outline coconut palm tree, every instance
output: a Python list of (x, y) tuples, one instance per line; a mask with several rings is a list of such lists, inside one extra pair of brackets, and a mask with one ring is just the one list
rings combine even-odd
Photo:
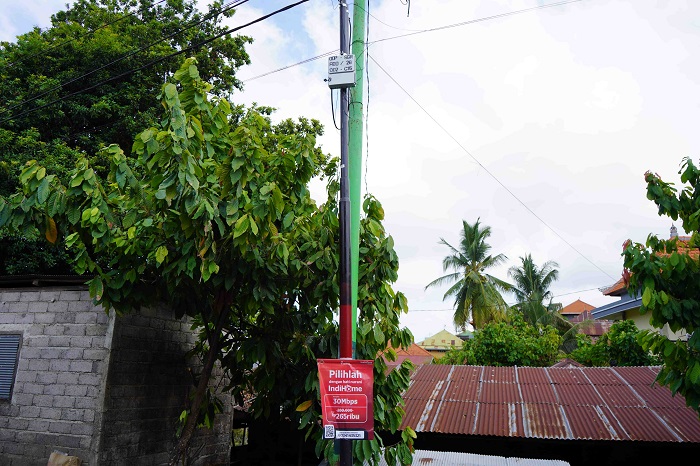
[(540, 268), (536, 265), (530, 253), (520, 259), (521, 265), (509, 267), (508, 276), (514, 281), (512, 290), (518, 303), (513, 307), (521, 312), (525, 320), (533, 325), (539, 323), (545, 325), (552, 325), (562, 330), (568, 322), (557, 312), (561, 309), (561, 305), (552, 302), (553, 294), (549, 288), (558, 278), (559, 273), (557, 269), (558, 265), (555, 261), (546, 261)]
[(442, 237), (439, 243), (448, 247), (451, 253), (443, 259), (443, 272), (453, 271), (427, 284), (426, 289), (452, 283), (442, 298), (454, 297), (454, 325), (464, 331), (468, 323), (472, 323), (475, 328), (480, 328), (487, 323), (505, 318), (508, 307), (501, 295), (501, 291), (507, 291), (511, 288), (509, 284), (487, 273), (486, 270), (501, 264), (507, 259), (502, 253), (494, 256), (489, 254), (491, 247), (486, 241), (492, 232), (489, 226), (480, 226), (480, 218), (473, 224), (464, 221), (458, 246), (454, 247)]
[(521, 313), (526, 321), (534, 325), (538, 324), (551, 326), (557, 329), (563, 340), (562, 348), (566, 351), (575, 348), (575, 335), (580, 329), (590, 325), (590, 321), (585, 321), (575, 324), (563, 317), (559, 312), (562, 308), (561, 303), (553, 303), (553, 294), (550, 289), (551, 285), (558, 279), (559, 273), (557, 269), (558, 265), (555, 261), (546, 261), (540, 268), (535, 264), (530, 254), (520, 258), (521, 265), (509, 267), (508, 275), (513, 281), (513, 289), (517, 302), (513, 308)]
[(558, 279), (559, 273), (557, 269), (558, 265), (555, 261), (546, 261), (540, 268), (535, 264), (530, 253), (524, 257), (520, 257), (521, 265), (509, 267), (508, 276), (512, 278), (513, 282), (513, 290), (518, 304), (533, 302), (543, 303), (547, 300), (551, 301), (553, 295), (549, 287)]

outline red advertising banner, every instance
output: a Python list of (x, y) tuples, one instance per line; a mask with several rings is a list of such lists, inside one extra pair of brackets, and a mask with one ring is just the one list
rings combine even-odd
[(374, 438), (373, 408), (373, 360), (333, 359), (317, 359), (318, 364), (324, 432), (324, 438), (331, 438), (357, 440), (370, 440)]

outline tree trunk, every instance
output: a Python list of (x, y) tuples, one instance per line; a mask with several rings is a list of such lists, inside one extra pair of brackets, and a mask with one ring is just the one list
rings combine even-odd
[(209, 347), (189, 414), (181, 436), (179, 441), (172, 453), (169, 463), (170, 466), (177, 466), (179, 461), (185, 457), (190, 442), (196, 428), (197, 422), (203, 399), (207, 389), (218, 353), (220, 349), (222, 337), (222, 329), (226, 319), (226, 308), (219, 310), (218, 320), (215, 328), (209, 338)]

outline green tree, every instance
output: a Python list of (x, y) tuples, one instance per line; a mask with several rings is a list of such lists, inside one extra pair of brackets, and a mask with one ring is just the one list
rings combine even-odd
[[(40, 141), (38, 131), (30, 129), (17, 133), (0, 128), (0, 151), (3, 155), (3, 159), (0, 163), (0, 195), (9, 196), (19, 188), (19, 176), (24, 165), (31, 160), (41, 160), (44, 165), (52, 168), (60, 179), (66, 179), (80, 153), (59, 141), (47, 142)], [(72, 274), (72, 269), (64, 249), (57, 247), (35, 237), (31, 231), (22, 236), (10, 236), (0, 230), (0, 275), (26, 275), (35, 274), (40, 271), (45, 274)]]
[[(631, 275), (629, 279), (629, 291), (642, 297), (641, 313), (650, 313), (650, 324), (659, 329), (667, 324), (674, 333), (683, 329), (691, 337), (686, 340), (672, 340), (657, 332), (647, 331), (639, 338), (643, 348), (663, 358), (663, 366), (657, 378), (658, 383), (669, 386), (672, 392), (681, 394), (686, 398), (686, 403), (700, 414), (700, 334), (696, 331), (700, 324), (700, 261), (686, 252), (679, 252), (677, 239), (662, 240), (650, 234), (645, 244), (628, 243), (623, 253), (624, 265)], [(687, 247), (694, 248), (700, 247), (700, 171), (690, 158), (684, 158), (679, 172), (683, 187), (680, 193), (672, 183), (664, 182), (657, 174), (646, 172), (647, 197), (657, 205), (659, 214), (682, 221), (683, 229), (691, 235)]]
[[(37, 28), (17, 37), (16, 42), (0, 42), (0, 156), (0, 195), (9, 195), (17, 189), (20, 172), (28, 160), (36, 160), (66, 184), (68, 175), (83, 154), (88, 154), (91, 166), (99, 177), (107, 174), (110, 161), (101, 157), (100, 148), (116, 142), (129, 155), (133, 139), (137, 132), (156, 123), (162, 109), (159, 100), (153, 98), (165, 80), (179, 68), (182, 58), (174, 55), (224, 31), (222, 20), (233, 15), (233, 9), (224, 9), (222, 0), (213, 1), (206, 13), (198, 12), (195, 0), (78, 0), (52, 16), (52, 25), (44, 30)], [(28, 234), (20, 238), (0, 235), (0, 275), (72, 273), (62, 247), (52, 247)], [(211, 92), (217, 95), (227, 95), (241, 86), (235, 75), (236, 71), (250, 60), (243, 46), (251, 40), (247, 37), (227, 35), (202, 47), (192, 48), (188, 54), (197, 57), (201, 76), (214, 84)]]
[(610, 360), (607, 349), (607, 345), (599, 344), (600, 339), (594, 343), (592, 339), (589, 335), (579, 333), (575, 335), (576, 343), (576, 347), (566, 356), (588, 367), (595, 367), (610, 366)]
[(524, 257), (520, 257), (521, 264), (518, 266), (513, 266), (509, 268), (508, 275), (513, 281), (511, 290), (515, 295), (516, 299), (519, 304), (530, 302), (538, 302), (542, 304), (547, 300), (552, 300), (553, 294), (550, 289), (551, 285), (558, 279), (559, 271), (557, 270), (558, 264), (553, 261), (546, 261), (540, 268), (535, 264), (530, 253)]
[(571, 358), (587, 366), (640, 366), (655, 365), (660, 362), (639, 344), (638, 339), (641, 333), (632, 319), (614, 322), (609, 331), (600, 337), (594, 344), (587, 335), (578, 335), (577, 338), (579, 346), (569, 354)]
[(439, 243), (448, 247), (451, 253), (443, 259), (443, 271), (454, 271), (429, 283), (426, 288), (444, 285), (446, 283), (453, 283), (445, 293), (443, 299), (454, 296), (454, 304), (455, 308), (454, 321), (455, 326), (463, 330), (472, 319), (474, 327), (478, 329), (490, 322), (499, 320), (504, 318), (508, 307), (500, 293), (510, 289), (510, 285), (484, 271), (501, 264), (507, 259), (505, 255), (500, 254), (493, 256), (489, 254), (491, 247), (486, 241), (491, 234), (491, 229), (487, 226), (482, 228), (479, 219), (473, 224), (463, 221), (459, 244), (457, 248), (448, 243), (443, 237)]
[[(322, 439), (316, 357), (337, 357), (338, 331), (333, 315), (338, 306), (338, 227), (336, 159), (329, 160), (314, 143), (321, 125), (304, 120), (275, 125), (254, 109), (239, 114), (225, 99), (211, 95), (212, 86), (201, 79), (194, 59), (188, 59), (161, 92), (165, 119), (141, 132), (132, 142), (133, 161), (117, 145), (107, 146), (101, 154), (111, 161), (107, 183), (98, 178), (85, 157), (80, 158), (65, 183), (36, 162), (29, 162), (20, 176), (22, 191), (6, 199), (0, 197), (0, 225), (16, 233), (33, 229), (51, 242), (66, 243), (78, 271), (94, 274), (88, 285), (94, 301), (120, 314), (162, 303), (179, 315), (190, 315), (202, 330), (197, 350), (203, 355), (203, 367), (190, 408), (183, 413), (184, 424), (170, 464), (187, 454), (188, 441), (197, 425), (210, 423), (217, 407), (208, 385), (214, 364), (218, 361), (232, 382), (229, 388), (237, 400), (245, 393), (256, 393), (251, 412), (257, 417), (292, 420), (316, 442), (318, 453), (332, 458), (333, 444)], [(359, 302), (358, 357), (375, 359), (375, 429), (396, 432), (403, 416), (401, 392), (409, 386), (409, 363), (387, 374), (385, 362), (377, 356), (389, 341), (405, 348), (413, 341), (409, 330), (399, 328), (399, 313), (407, 311), (406, 297), (390, 288), (397, 277), (398, 263), (392, 240), (382, 227), (383, 210), (376, 200), (368, 196), (364, 204), (365, 217), (362, 222)], [(355, 444), (356, 459), (377, 461), (383, 446), (388, 462), (411, 463), (410, 450), (415, 434), (407, 428), (398, 444), (383, 445), (381, 438)], [(329, 176), (328, 201), (319, 206), (311, 199), (307, 184), (315, 175)]]
[[(77, 0), (65, 9), (54, 14), (51, 19), (52, 26), (44, 30), (38, 28), (17, 37), (17, 42), (0, 42), (0, 92), (3, 97), (0, 112), (0, 127), (18, 134), (35, 127), (40, 141), (51, 143), (58, 138), (70, 147), (94, 156), (102, 146), (117, 143), (129, 154), (134, 135), (143, 128), (153, 125), (161, 110), (152, 97), (161, 87), (164, 80), (178, 69), (183, 58), (172, 54), (187, 49), (226, 30), (221, 24), (222, 19), (233, 16), (233, 10), (222, 11), (223, 0), (213, 1), (207, 13), (198, 12), (195, 0), (170, 0), (164, 3), (151, 0)], [(211, 92), (217, 95), (227, 95), (241, 84), (234, 76), (238, 68), (250, 61), (243, 47), (251, 39), (241, 36), (225, 36), (202, 47), (195, 47), (187, 55), (197, 57), (201, 76), (214, 85)], [(98, 171), (107, 169), (92, 160)]]
[(562, 337), (562, 350), (567, 352), (576, 347), (576, 340), (575, 336), (580, 328), (589, 324), (589, 322), (574, 324), (560, 314), (561, 304), (553, 302), (553, 294), (550, 289), (551, 285), (559, 278), (558, 264), (553, 261), (546, 261), (540, 268), (535, 264), (530, 254), (520, 258), (521, 265), (509, 267), (508, 276), (513, 280), (513, 289), (517, 302), (514, 307), (522, 314), (526, 322), (551, 326), (557, 329)]
[(475, 332), (473, 339), (461, 348), (454, 348), (448, 351), (446, 355), (437, 362), (441, 364), (459, 364), (501, 366), (529, 366), (540, 367), (552, 365), (556, 360), (561, 338), (553, 327), (538, 324), (534, 325), (525, 322), (519, 312), (511, 312), (508, 317), (508, 321), (491, 322)]

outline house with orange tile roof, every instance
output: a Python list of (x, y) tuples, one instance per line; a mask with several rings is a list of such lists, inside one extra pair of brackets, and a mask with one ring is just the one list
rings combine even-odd
[(562, 308), (559, 312), (563, 317), (567, 318), (567, 320), (572, 321), (576, 317), (587, 311), (592, 311), (596, 307), (578, 299), (573, 302)]
[[(597, 320), (602, 319), (615, 320), (633, 320), (640, 330), (655, 330), (672, 340), (685, 339), (689, 337), (684, 329), (674, 333), (666, 324), (661, 330), (651, 326), (650, 321), (650, 315), (640, 313), (642, 302), (641, 296), (631, 295), (627, 287), (628, 278), (624, 272), (622, 277), (612, 285), (601, 290), (604, 295), (614, 297), (620, 297), (619, 301), (607, 304), (597, 308), (591, 312), (593, 318)], [(700, 260), (700, 249), (688, 247), (690, 236), (678, 236), (676, 227), (672, 225), (670, 238), (677, 238), (678, 253), (682, 254), (686, 254), (695, 259)]]
[(424, 364), (431, 364), (434, 358), (432, 354), (419, 346), (415, 343), (414, 343), (406, 349), (399, 348), (393, 349), (396, 353), (396, 361), (390, 361), (386, 356), (386, 350), (381, 354), (389, 370), (401, 364), (404, 360), (408, 359), (416, 366)]
[(614, 322), (613, 320), (605, 319), (593, 320), (592, 312), (596, 307), (578, 299), (563, 308), (559, 311), (561, 315), (571, 322), (575, 324), (587, 322), (579, 327), (579, 332), (590, 336), (594, 341), (608, 331)]

